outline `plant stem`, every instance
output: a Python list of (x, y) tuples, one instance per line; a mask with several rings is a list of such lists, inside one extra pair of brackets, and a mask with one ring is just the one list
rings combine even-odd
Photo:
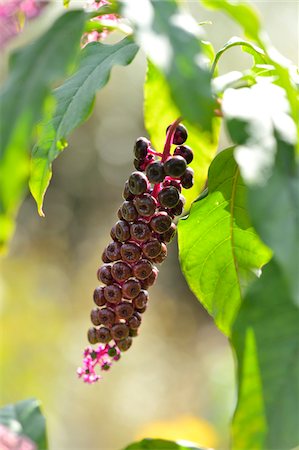
[(174, 121), (170, 126), (168, 130), (164, 147), (164, 149), (162, 157), (162, 162), (164, 162), (170, 155), (170, 151), (173, 140), (173, 138), (176, 128), (182, 119), (180, 116), (179, 118)]

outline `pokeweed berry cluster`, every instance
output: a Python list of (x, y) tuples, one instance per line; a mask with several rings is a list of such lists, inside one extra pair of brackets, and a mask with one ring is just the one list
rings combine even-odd
[[(88, 331), (89, 344), (100, 344), (95, 351), (89, 346), (84, 353), (83, 367), (78, 369), (78, 376), (89, 384), (97, 381), (100, 377), (95, 370), (98, 365), (103, 370), (108, 370), (113, 361), (120, 359), (120, 353), (129, 349), (132, 344), (132, 338), (138, 335), (138, 330), (142, 321), (142, 315), (146, 310), (149, 297), (148, 288), (154, 284), (158, 275), (158, 270), (155, 265), (163, 262), (167, 255), (167, 245), (176, 233), (175, 217), (182, 214), (185, 200), (181, 192), (182, 188), (191, 188), (193, 184), (193, 170), (187, 166), (193, 160), (193, 151), (184, 143), (187, 139), (187, 131), (178, 119), (166, 129), (166, 139), (163, 153), (159, 153), (152, 148), (149, 140), (143, 137), (137, 139), (134, 149), (134, 165), (136, 169), (125, 183), (123, 195), (124, 201), (118, 211), (118, 220), (112, 228), (110, 233), (112, 240), (105, 249), (102, 255), (103, 265), (98, 269), (97, 277), (102, 284), (94, 290), (93, 300), (96, 306), (91, 312), (91, 321), (93, 325)], [(172, 155), (171, 145), (176, 145)]]

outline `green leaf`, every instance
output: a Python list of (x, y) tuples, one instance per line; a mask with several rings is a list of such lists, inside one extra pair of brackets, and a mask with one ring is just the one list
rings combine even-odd
[(287, 449), (295, 448), (299, 443), (299, 429), (298, 425), (299, 409), (299, 340), (298, 336), (299, 324), (299, 311), (292, 302), (284, 276), (274, 259), (265, 268), (260, 278), (251, 285), (242, 305), (233, 328), (232, 343), (234, 347), (238, 364), (238, 382), (239, 388), (238, 402), (233, 421), (233, 449), (254, 449), (258, 450)]
[(175, 442), (166, 440), (158, 439), (144, 439), (144, 440), (134, 443), (126, 447), (124, 450), (205, 450), (201, 448), (190, 442), (185, 441), (179, 442)]
[(30, 190), (37, 203), (39, 212), (43, 216), (42, 208), (44, 196), (52, 175), (52, 163), (55, 159), (67, 145), (66, 139), (70, 133), (88, 117), (92, 108), (95, 95), (97, 90), (103, 88), (108, 81), (113, 66), (118, 65), (128, 65), (135, 56), (138, 50), (137, 46), (129, 37), (116, 44), (112, 45), (105, 45), (97, 42), (87, 45), (82, 52), (79, 67), (75, 74), (69, 79), (64, 84), (54, 91), (54, 95), (57, 103), (56, 111), (52, 119), (43, 124), (39, 141), (33, 149), (30, 184)]
[(134, 28), (137, 41), (149, 59), (160, 71), (167, 81), (172, 99), (180, 111), (182, 116), (192, 124), (199, 125), (204, 129), (210, 129), (215, 105), (211, 89), (211, 75), (207, 61), (200, 38), (201, 34), (200, 28), (191, 16), (180, 10), (174, 0), (163, 1), (147, 0), (140, 0), (136, 2), (125, 0), (121, 2), (121, 14), (129, 20)]
[(299, 167), (295, 160), (296, 133), (294, 124), (288, 113), (288, 106), (284, 92), (280, 87), (266, 83), (259, 83), (250, 89), (228, 90), (224, 95), (222, 107), (223, 112), (231, 138), (237, 145), (235, 155), (245, 181), (248, 187), (248, 203), (250, 216), (257, 231), (263, 240), (274, 252), (277, 261), (280, 265), (290, 286), (290, 291), (294, 302), (299, 306), (299, 281), (298, 276), (299, 256), (298, 252), (299, 244)]
[(240, 306), (244, 290), (255, 276), (259, 268), (269, 260), (270, 252), (261, 242), (254, 230), (247, 213), (246, 206), (246, 199), (247, 191), (233, 156), (233, 147), (222, 152), (215, 158), (210, 167), (208, 179), (208, 195), (193, 204), (188, 218), (179, 221), (178, 234), (181, 266), (190, 288), (213, 317), (217, 325), (225, 334), (230, 335), (232, 325)]
[(35, 399), (28, 399), (14, 404), (10, 404), (1, 408), (0, 411), (0, 423), (11, 429), (14, 433), (27, 436), (36, 444), (39, 450), (45, 450), (48, 448), (47, 443), (45, 419), (40, 410), (40, 403)]
[(12, 233), (14, 217), (26, 190), (26, 184), (29, 172), (29, 149), (31, 144), (34, 126), (40, 118), (45, 100), (49, 94), (51, 85), (59, 80), (68, 70), (79, 50), (79, 43), (84, 24), (85, 14), (81, 11), (71, 11), (58, 18), (52, 27), (36, 41), (19, 50), (12, 55), (10, 63), (10, 75), (2, 90), (0, 97), (2, 111), (6, 113), (1, 116), (0, 127), (1, 140), (0, 149), (0, 249), (5, 243)]
[[(163, 151), (164, 144), (167, 126), (180, 116), (180, 112), (172, 100), (169, 87), (164, 77), (159, 70), (149, 61), (146, 80), (144, 88), (144, 109), (145, 125), (151, 139), (153, 145), (157, 151)], [(194, 184), (193, 188), (183, 191), (186, 201), (185, 209), (189, 208), (193, 200), (198, 196), (202, 189), (207, 178), (207, 174), (208, 168), (216, 152), (218, 141), (220, 122), (219, 118), (214, 118), (212, 125), (212, 132), (202, 131), (196, 126), (187, 121), (183, 121), (188, 130), (188, 145), (194, 150), (194, 159), (190, 165), (194, 170)]]

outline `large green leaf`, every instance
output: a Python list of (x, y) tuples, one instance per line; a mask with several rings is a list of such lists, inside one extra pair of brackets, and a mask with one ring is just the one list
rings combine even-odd
[(31, 192), (37, 203), (40, 214), (43, 215), (42, 208), (44, 196), (52, 175), (52, 162), (59, 155), (66, 145), (66, 139), (73, 129), (83, 122), (87, 117), (91, 110), (96, 91), (102, 88), (108, 82), (111, 70), (116, 65), (126, 65), (130, 63), (135, 56), (138, 50), (137, 46), (129, 37), (116, 44), (112, 45), (105, 45), (97, 42), (87, 45), (82, 52), (79, 67), (75, 74), (54, 92), (57, 104), (56, 111), (53, 118), (43, 124), (39, 140), (33, 150), (30, 184)]
[(288, 113), (288, 106), (284, 92), (279, 86), (262, 83), (254, 86), (250, 89), (230, 89), (224, 94), (223, 103), (223, 112), (231, 138), (237, 145), (235, 155), (248, 188), (248, 200), (249, 210), (254, 226), (265, 243), (274, 251), (277, 262), (281, 265), (290, 286), (290, 291), (294, 302), (299, 306), (299, 280), (298, 276), (299, 256), (299, 169), (295, 159), (296, 132), (294, 124)]
[(40, 410), (40, 403), (35, 399), (28, 399), (14, 404), (10, 404), (1, 408), (0, 411), (0, 423), (8, 427), (15, 433), (29, 437), (37, 446), (38, 450), (45, 450), (48, 448), (47, 441), (45, 419)]
[(13, 220), (18, 206), (24, 194), (29, 171), (29, 150), (31, 143), (34, 126), (41, 116), (45, 99), (49, 93), (52, 83), (57, 82), (68, 70), (79, 50), (79, 43), (85, 20), (85, 14), (81, 11), (71, 11), (58, 18), (52, 27), (36, 41), (13, 54), (10, 63), (10, 75), (2, 90), (0, 97), (1, 109), (0, 132), (1, 136), (0, 153), (0, 248), (3, 247), (13, 230)]
[(166, 440), (158, 439), (144, 439), (144, 440), (134, 443), (126, 447), (124, 450), (205, 450), (199, 447), (192, 443), (189, 443), (185, 441), (179, 442), (175, 442)]
[(215, 158), (210, 167), (208, 179), (209, 194), (193, 204), (189, 216), (179, 222), (178, 232), (181, 267), (191, 289), (212, 316), (218, 326), (225, 334), (230, 335), (231, 327), (240, 306), (244, 289), (255, 275), (260, 267), (269, 260), (270, 253), (257, 236), (249, 219), (246, 207), (246, 197), (247, 191), (233, 156), (233, 147), (222, 152)]
[(201, 41), (200, 28), (191, 16), (179, 9), (175, 0), (162, 1), (148, 0), (137, 0), (139, 1), (125, 0), (121, 2), (121, 11), (123, 16), (129, 19), (134, 28), (137, 41), (148, 57), (161, 72), (167, 81), (172, 99), (185, 119), (194, 124), (200, 125), (204, 129), (210, 129), (215, 105), (211, 89), (211, 75)]
[[(144, 90), (145, 98), (144, 107), (145, 125), (154, 146), (158, 151), (163, 151), (164, 144), (167, 126), (180, 116), (180, 112), (173, 102), (171, 98), (169, 87), (164, 77), (159, 70), (153, 64), (149, 62)], [(212, 124), (212, 132), (200, 130), (196, 125), (184, 120), (184, 123), (188, 130), (188, 139), (187, 144), (194, 150), (194, 159), (190, 166), (195, 170), (194, 187), (183, 192), (186, 199), (186, 210), (190, 207), (191, 202), (198, 196), (202, 189), (207, 178), (207, 174), (208, 168), (216, 152), (218, 140), (220, 124), (220, 120), (215, 117)]]
[(233, 422), (233, 449), (287, 450), (299, 446), (299, 429), (298, 425), (299, 409), (299, 311), (292, 302), (284, 276), (274, 259), (265, 268), (260, 278), (251, 285), (242, 305), (233, 328), (232, 343), (235, 349), (238, 365), (238, 379), (239, 389), (238, 402)]

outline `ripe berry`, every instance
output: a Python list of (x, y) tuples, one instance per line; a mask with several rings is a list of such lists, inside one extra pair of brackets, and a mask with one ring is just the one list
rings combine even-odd
[(120, 261), (118, 262), (117, 262), (112, 266), (111, 273), (115, 281), (119, 282), (120, 283), (126, 281), (132, 274), (131, 268), (130, 267), (126, 262)]
[(144, 137), (141, 137), (137, 139), (134, 147), (134, 152), (135, 158), (139, 159), (139, 160), (143, 159), (147, 156), (149, 145), (150, 147), (150, 141)]
[[(160, 212), (155, 214), (152, 218), (150, 222), (151, 227), (156, 233), (160, 234), (165, 232), (170, 228), (172, 221), (170, 216), (165, 212)], [(171, 188), (167, 188), (165, 189), (169, 189)]]
[(138, 329), (130, 329), (129, 331), (129, 335), (130, 337), (134, 337), (138, 336)]
[(189, 146), (183, 145), (176, 147), (174, 151), (174, 155), (182, 156), (186, 161), (187, 164), (189, 164), (192, 162), (193, 158), (193, 153), (192, 149)]
[(123, 284), (122, 289), (123, 297), (128, 299), (132, 299), (136, 297), (139, 293), (141, 289), (141, 285), (140, 285), (139, 281), (138, 281), (134, 279), (129, 279)]
[(115, 304), (120, 302), (122, 298), (122, 292), (121, 288), (117, 285), (115, 284), (111, 284), (113, 285), (106, 286), (104, 289), (104, 295), (107, 302)]
[(134, 312), (134, 308), (132, 304), (130, 302), (124, 301), (120, 303), (115, 307), (115, 309), (116, 315), (121, 319), (128, 319), (132, 316)]
[(137, 262), (140, 258), (141, 254), (141, 249), (138, 244), (132, 243), (125, 243), (122, 245), (121, 252), (121, 256), (123, 260), (129, 263), (133, 263)]
[(148, 186), (148, 182), (146, 176), (141, 172), (137, 171), (132, 173), (129, 179), (129, 189), (132, 194), (136, 195), (140, 195), (147, 191)]
[(88, 342), (89, 340), (90, 344), (96, 344), (98, 342), (97, 333), (97, 329), (93, 327), (91, 328), (89, 328), (87, 336), (88, 338)]
[(161, 251), (161, 243), (158, 239), (154, 238), (153, 239), (149, 241), (145, 244), (144, 245), (142, 249), (145, 256), (146, 257), (150, 259), (157, 257)]
[(117, 343), (117, 345), (120, 351), (126, 351), (130, 348), (132, 344), (132, 340), (131, 337), (127, 337), (126, 339), (119, 340)]
[(179, 201), (179, 192), (175, 187), (171, 186), (164, 188), (159, 192), (158, 196), (158, 200), (162, 206), (166, 207), (167, 208), (172, 208), (176, 206)]
[(154, 284), (158, 276), (158, 269), (155, 267), (154, 267), (150, 276), (144, 280), (141, 281), (142, 290), (143, 289), (147, 289)]
[(133, 299), (133, 304), (136, 309), (141, 309), (146, 306), (146, 305), (148, 301), (148, 292), (145, 290), (141, 290), (141, 291), (138, 295), (138, 296)]
[(115, 324), (111, 329), (111, 335), (113, 339), (117, 340), (121, 340), (127, 338), (129, 334), (129, 329), (127, 325), (122, 323), (118, 323), (120, 324)]
[(154, 263), (161, 263), (166, 259), (167, 255), (167, 248), (165, 244), (166, 243), (162, 243), (162, 248), (160, 254), (155, 258), (153, 260)]
[(163, 187), (164, 187), (174, 186), (180, 193), (182, 188), (180, 180), (169, 178), (163, 182)]
[(116, 261), (120, 259), (121, 257), (120, 249), (121, 249), (122, 244), (118, 242), (114, 241), (113, 241), (106, 247), (105, 251), (107, 258), (111, 261)]
[(129, 225), (126, 221), (122, 220), (119, 220), (115, 225), (115, 232), (116, 238), (120, 241), (126, 241), (130, 236), (130, 229)]
[(175, 207), (171, 209), (171, 212), (176, 216), (180, 216), (182, 213), (184, 208), (185, 200), (185, 199), (181, 194), (180, 197), (178, 204)]
[(106, 304), (106, 300), (104, 296), (104, 288), (102, 285), (94, 290), (93, 297), (94, 301), (97, 306), (102, 306)]
[[(176, 128), (173, 139), (173, 144), (178, 145), (180, 145), (184, 143), (187, 139), (188, 135), (186, 127), (181, 124), (179, 124)], [(170, 126), (168, 126), (166, 131), (168, 131), (168, 130)]]
[(100, 327), (96, 332), (98, 342), (104, 343), (108, 343), (111, 339), (111, 334), (109, 329), (105, 327)]
[(121, 211), (123, 219), (129, 222), (131, 222), (137, 219), (138, 215), (134, 205), (132, 201), (125, 201), (122, 205), (121, 207)]
[(138, 221), (130, 226), (130, 231), (132, 239), (140, 242), (144, 242), (148, 240), (150, 238), (151, 234), (150, 228), (149, 228), (147, 224), (141, 221)]
[(194, 183), (194, 173), (193, 169), (188, 167), (185, 172), (182, 176), (181, 179), (181, 183), (183, 187), (183, 188), (188, 189), (192, 187)]
[(149, 217), (153, 215), (156, 209), (156, 200), (149, 194), (146, 193), (134, 199), (134, 203), (137, 211), (141, 216)]
[(181, 177), (184, 173), (186, 169), (187, 165), (186, 160), (181, 156), (171, 156), (165, 161), (164, 165), (165, 173), (169, 176), (174, 177), (172, 178), (177, 178)]
[(100, 324), (99, 316), (98, 314), (99, 310), (98, 308), (94, 308), (94, 310), (93, 308), (90, 315), (91, 321), (95, 326), (101, 325)]
[(106, 326), (111, 327), (115, 322), (116, 316), (114, 312), (111, 308), (102, 308), (98, 313), (100, 323)]
[(134, 265), (133, 270), (133, 274), (137, 279), (142, 280), (146, 279), (151, 274), (152, 270), (152, 264), (146, 259), (141, 259)]
[(140, 160), (136, 158), (135, 158), (133, 162), (134, 166), (137, 171), (142, 171), (144, 167), (144, 160)]
[(172, 242), (170, 241), (174, 238), (176, 231), (176, 226), (173, 222), (171, 225), (171, 226), (166, 232), (161, 235), (162, 240), (167, 243)]
[(147, 305), (146, 305), (142, 308), (136, 308), (137, 312), (141, 314), (145, 312), (147, 308)]
[(102, 260), (104, 263), (108, 263), (111, 262), (110, 258), (107, 256), (106, 249), (105, 249), (102, 254)]
[(111, 228), (110, 235), (113, 240), (117, 240), (115, 233), (115, 227), (116, 229), (115, 225)]
[(141, 316), (136, 312), (135, 312), (132, 317), (128, 320), (128, 324), (131, 329), (137, 329), (141, 324)]
[(112, 284), (114, 280), (113, 279), (111, 272), (111, 265), (107, 264), (106, 264), (99, 268), (99, 269), (97, 273), (97, 278), (98, 276), (99, 281), (101, 281), (105, 284), (108, 285)]
[(165, 177), (164, 164), (160, 161), (154, 161), (148, 165), (146, 169), (146, 173), (148, 180), (152, 183), (158, 183), (163, 181)]
[(129, 182), (128, 179), (125, 183), (123, 193), (123, 198), (126, 200), (132, 200), (134, 197), (134, 195), (130, 192), (129, 187)]

